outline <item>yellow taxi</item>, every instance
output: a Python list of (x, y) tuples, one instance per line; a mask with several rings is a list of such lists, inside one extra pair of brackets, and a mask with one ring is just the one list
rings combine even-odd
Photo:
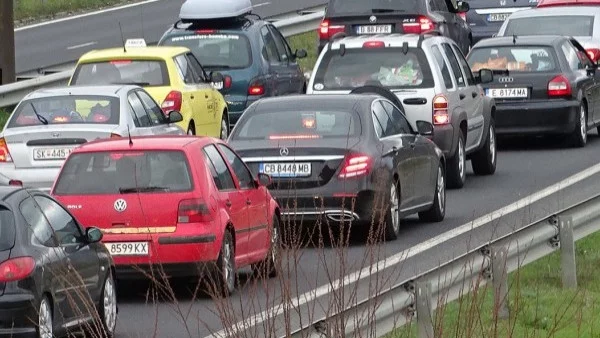
[[(126, 41), (123, 47), (89, 51), (81, 57), (69, 82), (70, 86), (120, 84), (134, 84), (143, 87), (161, 107), (165, 115), (172, 111), (179, 111), (183, 117), (183, 121), (176, 123), (191, 135), (203, 135), (226, 139), (229, 133), (228, 105), (218, 89), (222, 88), (224, 76), (217, 72), (206, 73), (200, 63), (187, 47), (147, 46), (141, 38)], [(144, 111), (144, 102), (132, 96), (129, 101), (133, 114)]]

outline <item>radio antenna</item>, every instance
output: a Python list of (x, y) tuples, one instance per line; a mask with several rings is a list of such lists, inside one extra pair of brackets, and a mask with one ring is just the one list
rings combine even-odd
[(122, 27), (120, 21), (119, 23), (119, 27), (122, 40), (123, 48), (125, 53), (127, 52), (126, 49), (126, 45), (123, 32)]
[(142, 33), (142, 37), (145, 41), (144, 28), (144, 21), (143, 17), (144, 19), (143, 10), (143, 6), (144, 5), (140, 6), (141, 14), (141, 27)]
[(132, 138), (131, 137), (129, 124), (127, 124), (127, 129), (129, 141), (129, 146), (133, 146)]

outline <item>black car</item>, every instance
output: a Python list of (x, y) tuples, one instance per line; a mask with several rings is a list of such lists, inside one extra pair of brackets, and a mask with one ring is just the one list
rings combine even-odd
[(483, 68), (490, 68), (497, 74), (491, 83), (484, 85), (486, 95), (496, 98), (496, 132), (498, 136), (521, 135), (567, 135), (572, 146), (583, 147), (587, 143), (587, 131), (600, 125), (600, 73), (595, 65), (589, 58), (584, 48), (573, 38), (558, 36), (514, 36), (492, 38), (481, 41), (474, 46), (467, 58), (469, 64), (473, 71)]
[(94, 227), (83, 229), (73, 216), (54, 199), (43, 192), (15, 187), (0, 187), (0, 337), (31, 337), (48, 338), (65, 335), (69, 332), (76, 332), (80, 328), (86, 328), (105, 337), (112, 337), (116, 328), (117, 311), (113, 261), (105, 247), (101, 244), (102, 232)]
[(324, 18), (318, 29), (319, 37), (319, 53), (326, 43), (337, 36), (347, 36), (371, 34), (388, 34), (393, 33), (420, 34), (435, 30), (452, 39), (460, 46), (462, 52), (466, 55), (472, 43), (472, 36), (470, 28), (460, 14), (469, 11), (469, 3), (462, 1), (458, 1), (455, 6), (451, 0), (377, 0), (373, 1), (355, 0), (330, 0), (325, 12)]
[(250, 106), (239, 120), (228, 141), (255, 174), (264, 173), (271, 175), (273, 180), (269, 188), (281, 207), (287, 221), (327, 221), (333, 224), (347, 223), (368, 225), (385, 221), (385, 238), (393, 240), (398, 236), (401, 217), (418, 212), (422, 220), (441, 221), (445, 215), (445, 161), (442, 152), (429, 138), (434, 127), (426, 121), (418, 121), (419, 132), (415, 131), (399, 108), (380, 94), (365, 94), (299, 95), (264, 99)]
[(472, 31), (473, 39), (473, 45), (483, 39), (492, 37), (497, 34), (500, 28), (507, 18), (514, 12), (534, 7), (537, 5), (538, 0), (477, 0), (473, 1), (469, 1), (470, 9), (466, 14), (465, 19)]

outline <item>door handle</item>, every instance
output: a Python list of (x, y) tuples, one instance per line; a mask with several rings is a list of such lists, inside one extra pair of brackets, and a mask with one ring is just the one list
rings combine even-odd
[(459, 97), (461, 100), (465, 99), (466, 95), (465, 97), (465, 94), (461, 93), (460, 95), (459, 93)]
[(246, 202), (247, 205), (251, 205), (252, 203), (250, 199), (247, 199)]
[(205, 98), (208, 99), (210, 97), (207, 95), (205, 95)]
[(477, 92), (472, 92), (472, 97), (475, 98), (478, 96)]
[(227, 207), (231, 207), (232, 205), (232, 204), (230, 200), (227, 200), (226, 203), (225, 203)]
[(194, 95), (190, 95), (192, 96), (189, 98), (194, 99), (195, 98)]

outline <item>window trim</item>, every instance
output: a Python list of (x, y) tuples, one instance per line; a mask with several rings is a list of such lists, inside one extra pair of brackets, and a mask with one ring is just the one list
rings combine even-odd
[[(406, 122), (409, 128), (409, 133), (405, 133), (395, 134), (396, 135), (414, 135), (418, 133), (413, 129), (413, 128), (405, 114), (396, 106), (390, 100), (384, 99), (379, 99), (380, 102), (386, 102), (390, 104), (390, 105), (398, 110), (401, 116)], [(391, 116), (389, 116), (389, 114), (390, 114), (382, 103), (381, 105), (383, 106), (384, 110), (388, 113), (388, 116), (393, 123), (393, 120)]]
[[(146, 109), (143, 103), (137, 94), (137, 89), (133, 89), (128, 92), (126, 97), (128, 104), (129, 105), (134, 116), (135, 116), (134, 121), (138, 121), (139, 125), (135, 127), (144, 128), (149, 128), (153, 127), (153, 125)], [(147, 118), (148, 118), (148, 125), (142, 125), (140, 119), (136, 113), (134, 108), (130, 101), (130, 100), (129, 96), (132, 95), (139, 100)]]
[(446, 89), (448, 91), (455, 91), (457, 87), (457, 81), (455, 78), (454, 73), (450, 71), (451, 67), (447, 58), (445, 54), (442, 50), (442, 46), (434, 43), (431, 47), (431, 53), (434, 54), (434, 50), (437, 50), (438, 53), (440, 53), (443, 62), (450, 77), (451, 87), (447, 87), (444, 79), (443, 70), (437, 60), (436, 56), (432, 55), (439, 70)]
[[(87, 244), (87, 241), (85, 239), (85, 231), (74, 216), (65, 208), (61, 204), (55, 200), (47, 196), (40, 194), (33, 194), (33, 199), (40, 209), (49, 223), (53, 233), (53, 236), (58, 244), (59, 247), (63, 247), (78, 246)], [(37, 199), (40, 198), (48, 200), (51, 203), (55, 204), (69, 216), (75, 225), (79, 236), (76, 236), (79, 242), (75, 243), (61, 243), (56, 235), (57, 231), (53, 226), (48, 217), (43, 210)]]
[[(31, 231), (31, 236), (41, 245), (48, 248), (57, 248), (61, 246), (57, 239), (53, 228), (44, 212), (43, 212), (41, 207), (34, 198), (35, 194), (28, 193), (28, 196), (19, 202), (19, 212), (25, 221), (28, 226), (28, 230)], [(44, 242), (36, 235), (32, 224), (30, 224), (22, 210), (24, 203), (28, 201), (28, 200), (32, 201), (35, 208), (40, 212), (48, 227), (50, 228), (51, 232), (50, 238), (47, 240), (52, 242), (51, 245), (47, 245), (51, 243)]]
[[(457, 46), (453, 44), (451, 44), (451, 48), (454, 50), (455, 54), (460, 66), (461, 67), (466, 80), (467, 80), (467, 87), (471, 87), (476, 85), (475, 78), (472, 72), (468, 62), (465, 57)], [(461, 64), (461, 60), (465, 63), (463, 64), (462, 62)]]
[(215, 143), (217, 149), (220, 153), (223, 158), (227, 158), (227, 157), (222, 150), (221, 147), (227, 148), (230, 151), (239, 159), (246, 169), (250, 175), (252, 187), (243, 187), (240, 185), (240, 181), (238, 176), (232, 166), (227, 159), (225, 162), (228, 167), (230, 172), (236, 177), (234, 182), (237, 187), (237, 189), (242, 190), (255, 190), (260, 186), (257, 183), (255, 178), (245, 162), (237, 155), (233, 149), (222, 143)]
[(454, 69), (450, 60), (450, 56), (449, 56), (445, 46), (447, 45), (453, 58), (455, 59), (458, 65), (458, 69), (463, 78), (463, 82), (462, 87), (456, 76), (454, 70), (452, 72), (456, 82), (456, 89), (460, 90), (465, 88), (469, 86), (467, 86), (466, 78), (461, 65), (452, 48), (451, 44), (447, 42), (443, 42), (441, 45), (445, 55), (448, 60), (451, 69)]
[[(161, 107), (158, 104), (152, 97), (149, 93), (146, 92), (142, 89), (135, 89), (133, 90), (144, 107), (151, 123), (150, 126), (151, 127), (159, 126), (163, 125), (168, 124), (170, 123), (162, 111)], [(146, 105), (140, 94), (141, 93), (142, 93), (148, 96), (148, 98), (152, 100), (156, 106), (160, 111), (160, 113), (156, 113), (158, 117), (159, 116), (163, 119), (158, 124), (154, 124), (152, 121), (150, 114), (151, 109), (148, 107)]]
[[(200, 148), (202, 149), (201, 150), (210, 161), (216, 172), (216, 166), (213, 161), (209, 154), (204, 150), (207, 148), (213, 146), (225, 164), (227, 168), (227, 170), (232, 180), (232, 182), (234, 186), (232, 189), (219, 189), (217, 186), (216, 182), (214, 182), (214, 179), (211, 174), (211, 178), (213, 182), (213, 183), (219, 192), (232, 192), (237, 191), (239, 190), (239, 186), (237, 182), (237, 177), (234, 177), (234, 173), (232, 173), (230, 168), (229, 167), (228, 161), (225, 160), (219, 150), (215, 145), (214, 143), (210, 143)], [(202, 159), (205, 161), (206, 159), (207, 158)], [(217, 174), (218, 176), (218, 171)]]

